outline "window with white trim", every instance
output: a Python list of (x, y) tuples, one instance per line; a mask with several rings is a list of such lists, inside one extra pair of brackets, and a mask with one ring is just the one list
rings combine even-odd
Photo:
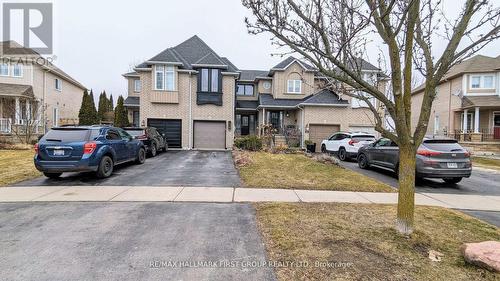
[(473, 89), (494, 89), (495, 87), (495, 76), (493, 75), (471, 75), (470, 78), (470, 88)]
[(134, 92), (140, 92), (142, 87), (141, 82), (139, 79), (135, 79), (137, 80), (134, 80)]
[(169, 66), (157, 65), (155, 67), (155, 90), (159, 90), (174, 91), (175, 89), (175, 70), (173, 66)]
[(12, 76), (15, 77), (22, 77), (23, 75), (23, 69), (21, 64), (14, 64), (12, 67), (13, 71), (12, 69)]
[(56, 78), (55, 81), (55, 89), (59, 91), (63, 90), (62, 89), (62, 81), (60, 79)]
[(300, 80), (288, 80), (287, 83), (287, 93), (301, 94), (301, 89), (302, 81)]
[(0, 76), (9, 76), (9, 65), (5, 63), (1, 63), (3, 64), (0, 64)]
[[(378, 76), (376, 72), (365, 72), (361, 74), (362, 79), (372, 85), (376, 86), (377, 82)], [(353, 97), (351, 100), (351, 107), (354, 108), (369, 108), (369, 106), (367, 102), (361, 99), (360, 99)], [(357, 94), (367, 98), (372, 105), (375, 106), (376, 100), (373, 96), (365, 92), (360, 91), (362, 92), (357, 93)]]

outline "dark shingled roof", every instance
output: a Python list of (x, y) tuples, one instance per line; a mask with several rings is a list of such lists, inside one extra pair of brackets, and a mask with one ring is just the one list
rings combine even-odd
[(258, 70), (241, 70), (241, 72), (239, 80), (246, 81), (255, 81), (257, 77), (267, 77), (269, 73), (268, 71)]
[(294, 58), (296, 57), (290, 56), (278, 64), (273, 67), (272, 69), (283, 69), (285, 68), (294, 61), (294, 60), (299, 62), (299, 64), (300, 64), (308, 70), (316, 70), (316, 68), (306, 63), (301, 60)]
[(138, 97), (127, 97), (124, 102), (124, 106), (135, 107), (140, 105), (140, 98)]
[[(176, 46), (163, 51), (149, 60), (149, 61), (168, 62), (180, 64), (182, 69), (193, 69), (193, 64), (198, 64), (202, 65), (205, 64), (221, 66), (221, 67), (227, 65), (227, 71), (236, 72), (238, 69), (226, 58), (222, 58), (209, 47), (205, 42), (195, 35)], [(145, 68), (149, 67), (148, 61), (138, 65), (137, 68)]]
[(483, 107), (499, 107), (500, 105), (500, 97), (497, 95), (494, 95), (490, 96), (467, 96), (463, 97), (462, 102), (462, 108), (474, 107), (478, 106)]
[(270, 94), (260, 94), (259, 97), (259, 104), (264, 107), (269, 106), (290, 107), (294, 107), (296, 106), (304, 100), (300, 99), (274, 99), (272, 95)]
[(10, 84), (0, 83), (0, 96), (22, 97), (26, 97), (33, 98), (34, 96), (33, 90), (32, 86), (26, 85)]
[(302, 103), (305, 104), (343, 104), (347, 105), (349, 101), (341, 99), (337, 94), (329, 90), (325, 89), (323, 89), (317, 93), (305, 99)]
[(342, 99), (335, 93), (327, 89), (323, 89), (311, 96), (309, 96), (303, 99), (274, 99), (272, 95), (268, 94), (259, 94), (259, 104), (263, 107), (295, 107), (299, 105), (348, 105), (348, 101)]
[(256, 110), (259, 105), (259, 102), (257, 101), (251, 101), (237, 100), (236, 103), (236, 108), (241, 109), (243, 109)]

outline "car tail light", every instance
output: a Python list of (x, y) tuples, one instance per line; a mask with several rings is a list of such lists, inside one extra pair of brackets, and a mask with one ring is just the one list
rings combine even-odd
[(360, 141), (351, 139), (348, 143), (349, 145), (353, 146), (354, 144), (359, 142)]
[(36, 142), (34, 146), (35, 154), (38, 154), (39, 150), (39, 144), (37, 143)]
[(84, 144), (84, 154), (92, 154), (96, 148), (96, 143), (94, 142), (88, 142)]
[(136, 138), (140, 140), (146, 140), (147, 139), (147, 135), (145, 134), (143, 135), (137, 136)]
[(420, 150), (418, 150), (417, 153), (419, 155), (429, 157), (436, 156), (441, 154), (441, 152), (433, 151), (422, 149)]
[(464, 153), (465, 158), (466, 157), (470, 157), (471, 153), (470, 152), (466, 150)]

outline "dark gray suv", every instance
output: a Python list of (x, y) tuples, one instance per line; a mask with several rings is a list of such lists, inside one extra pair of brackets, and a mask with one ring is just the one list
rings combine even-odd
[[(459, 145), (456, 140), (425, 138), (417, 151), (416, 168), (416, 178), (441, 178), (447, 183), (457, 183), (461, 181), (463, 177), (470, 177), (472, 169), (469, 152)], [(375, 142), (359, 149), (357, 160), (360, 168), (365, 169), (374, 166), (392, 170), (398, 174), (399, 162), (399, 148), (394, 142), (386, 138), (382, 138)]]

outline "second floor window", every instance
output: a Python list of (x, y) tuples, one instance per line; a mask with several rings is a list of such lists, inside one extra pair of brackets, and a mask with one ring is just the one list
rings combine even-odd
[(239, 96), (253, 96), (254, 94), (254, 87), (253, 85), (245, 84), (238, 84), (237, 87), (237, 93), (235, 93)]
[(159, 90), (174, 91), (175, 89), (175, 71), (173, 66), (169, 66), (157, 65), (155, 68), (155, 90)]
[(13, 67), (13, 71), (12, 75), (15, 77), (22, 77), (23, 73), (22, 65), (18, 64), (14, 64)]
[(0, 76), (9, 76), (9, 65), (7, 64), (2, 63), (1, 65), (0, 63)]
[(287, 85), (287, 93), (293, 93), (300, 94), (301, 92), (301, 87), (302, 81), (300, 80), (288, 80)]
[(141, 90), (141, 81), (139, 79), (135, 79), (137, 80), (134, 80), (134, 92), (140, 92)]
[(212, 92), (217, 93), (221, 92), (220, 81), (221, 81), (220, 70), (218, 69), (208, 69), (204, 68), (199, 71), (199, 91), (204, 92)]
[(55, 81), (55, 89), (59, 91), (63, 90), (62, 89), (62, 81), (60, 79), (56, 78)]
[(470, 79), (470, 88), (473, 89), (491, 89), (495, 88), (494, 85), (494, 76), (492, 75), (472, 75)]

